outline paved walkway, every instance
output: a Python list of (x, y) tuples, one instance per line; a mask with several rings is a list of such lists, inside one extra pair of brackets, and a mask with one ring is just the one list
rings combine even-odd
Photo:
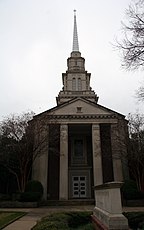
[[(27, 212), (27, 214), (11, 224), (4, 228), (3, 230), (31, 230), (31, 229), (42, 217), (46, 216), (51, 213), (63, 211), (92, 211), (94, 207), (95, 206), (70, 206), (72, 207), (67, 206), (63, 207), (59, 206), (60, 207), (43, 207), (30, 209), (10, 208), (9, 209), (7, 208), (0, 209), (0, 211), (20, 211)], [(126, 211), (130, 212), (135, 211), (144, 211), (144, 207), (124, 207), (123, 209), (124, 213)]]

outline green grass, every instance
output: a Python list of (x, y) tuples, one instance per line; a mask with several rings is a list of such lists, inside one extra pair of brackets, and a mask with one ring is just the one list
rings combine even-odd
[(44, 218), (39, 222), (38, 221), (37, 225), (32, 228), (32, 230), (93, 230), (93, 227), (91, 221), (91, 212), (67, 212), (63, 213), (54, 213)]
[(27, 213), (21, 212), (13, 212), (9, 211), (11, 212), (7, 211), (0, 211), (0, 229), (2, 229), (8, 225), (9, 224), (18, 219), (24, 215)]

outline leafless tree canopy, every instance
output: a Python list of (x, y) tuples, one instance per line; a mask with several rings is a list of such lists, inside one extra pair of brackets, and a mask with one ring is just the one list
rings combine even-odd
[(140, 86), (136, 92), (136, 97), (139, 101), (143, 102), (144, 100), (144, 86), (142, 86), (144, 85)]
[(27, 112), (29, 113), (24, 113), (19, 115), (13, 114), (12, 114), (4, 119), (1, 123), (0, 128), (1, 135), (2, 135), (9, 138), (15, 139), (16, 141), (20, 141), (26, 132), (26, 128), (28, 127), (28, 121), (32, 119), (34, 115), (34, 113), (32, 112)]
[[(6, 168), (9, 172), (15, 176), (17, 183), (19, 191), (24, 191), (27, 182), (31, 172), (32, 166), (37, 157), (41, 157), (43, 153), (47, 152), (49, 142), (53, 143), (49, 149), (52, 153), (59, 154), (55, 150), (55, 146), (57, 142), (58, 138), (57, 132), (55, 127), (53, 127), (51, 135), (49, 137), (49, 119), (45, 113), (42, 117), (36, 116), (33, 119), (34, 113), (32, 112), (28, 113), (24, 113), (19, 115), (14, 114), (6, 118), (1, 122), (0, 127), (0, 165)], [(53, 122), (56, 124), (56, 121)]]
[(124, 37), (121, 42), (117, 41), (117, 45), (119, 49), (122, 53), (122, 66), (127, 69), (130, 70), (134, 70), (140, 68), (144, 69), (144, 0), (138, 0), (133, 2), (135, 3), (130, 5), (126, 12), (128, 19), (128, 23), (126, 23), (122, 22), (122, 28), (124, 33)]
[(28, 113), (24, 113), (19, 115), (13, 114), (3, 120), (0, 125), (0, 164), (4, 167), (12, 174), (16, 177), (18, 188), (21, 192), (22, 191), (24, 190), (25, 184), (29, 176), (30, 170), (30, 162), (32, 161), (33, 147), (33, 131), (32, 129), (28, 129), (28, 121), (31, 120), (34, 114), (35, 113), (32, 112)]
[(137, 113), (138, 114), (129, 114), (128, 120), (129, 118), (129, 133), (130, 139), (129, 143), (128, 160), (129, 167), (131, 174), (136, 181), (138, 187), (140, 191), (144, 191), (144, 150), (144, 115), (141, 115)]

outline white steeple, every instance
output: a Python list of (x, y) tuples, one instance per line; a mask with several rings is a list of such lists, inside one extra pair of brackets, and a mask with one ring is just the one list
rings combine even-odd
[(74, 10), (74, 21), (73, 40), (73, 44), (72, 51), (70, 56), (67, 60), (67, 68), (68, 66), (66, 73), (62, 74), (63, 87), (62, 89), (59, 93), (57, 99), (56, 97), (57, 103), (57, 105), (59, 105), (66, 102), (78, 97), (86, 99), (97, 104), (98, 98), (97, 96), (90, 86), (90, 80), (91, 74), (86, 71), (85, 68), (85, 60), (82, 56), (81, 58), (81, 54), (79, 51), (78, 36), (77, 31), (76, 14), (76, 10)]
[(73, 51), (76, 52), (74, 51), (79, 52), (79, 48), (78, 37), (77, 29), (76, 16), (76, 10), (74, 10), (74, 24), (73, 37), (73, 46), (72, 51)]

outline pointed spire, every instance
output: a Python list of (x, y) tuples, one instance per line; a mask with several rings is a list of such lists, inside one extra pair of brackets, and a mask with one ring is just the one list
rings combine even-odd
[(76, 10), (74, 10), (74, 24), (73, 37), (73, 47), (72, 51), (78, 51), (79, 53), (79, 49), (78, 36), (77, 29), (76, 16)]

